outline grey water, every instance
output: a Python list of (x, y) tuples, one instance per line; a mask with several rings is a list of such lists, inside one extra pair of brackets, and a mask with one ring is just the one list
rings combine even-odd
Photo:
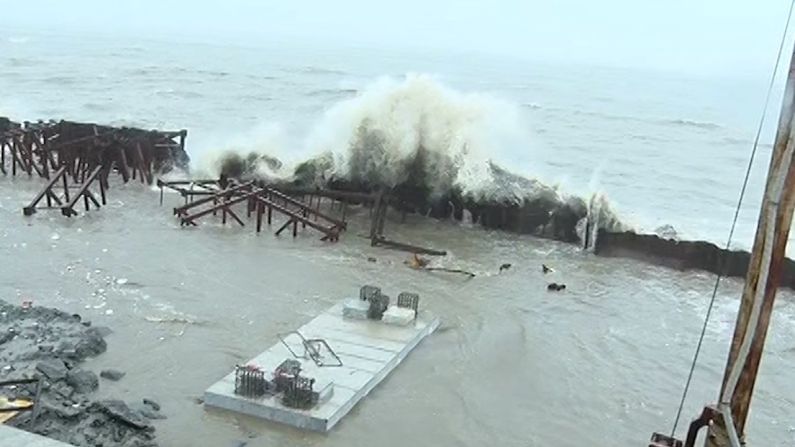
[[(324, 244), (308, 230), (295, 240), (209, 221), (195, 229), (181, 229), (169, 210), (180, 198), (168, 195), (162, 208), (155, 191), (137, 184), (113, 185), (108, 208), (71, 219), (44, 212), (26, 220), (19, 210), (42, 184), (35, 179), (0, 177), (0, 298), (65, 308), (113, 329), (107, 353), (89, 363), (94, 368), (113, 367), (128, 372), (121, 382), (103, 384), (102, 393), (133, 399), (152, 397), (161, 402), (168, 419), (157, 423), (158, 437), (163, 446), (376, 445), (644, 445), (651, 431), (669, 431), (715, 278), (702, 272), (679, 272), (626, 260), (597, 258), (570, 245), (412, 216), (402, 225), (394, 215), (387, 228), (395, 237), (448, 250), (451, 254), (435, 263), (478, 273), (474, 279), (410, 270), (403, 265), (405, 254), (372, 248), (362, 237), (368, 222), (366, 209), (354, 212), (351, 228), (337, 245)], [(400, 86), (408, 72), (432, 76), (432, 94), (415, 99), (436, 104), (435, 88), (464, 97), (452, 105), (498, 101), (517, 113), (522, 139), (486, 146), (493, 161), (574, 194), (605, 193), (622, 220), (641, 231), (671, 224), (682, 237), (724, 243), (764, 99), (766, 79), (694, 78), (676, 74), (593, 67), (557, 66), (483, 56), (259, 44), (248, 47), (135, 40), (93, 39), (35, 33), (0, 35), (0, 114), (19, 120), (61, 118), (148, 127), (189, 129), (188, 150), (197, 166), (221, 149), (263, 150), (288, 161), (317, 153), (312, 137), (331, 109), (363, 95), (379, 96), (378, 79), (387, 76)], [(425, 306), (443, 318), (443, 330), (427, 340), (330, 434), (320, 435), (204, 409), (196, 401), (206, 387), (273, 343), (277, 333), (296, 327), (367, 282), (391, 291), (417, 290)], [(795, 340), (795, 302), (790, 291), (780, 291), (748, 427), (750, 443), (783, 447), (795, 443)], [(723, 280), (684, 414), (688, 418), (717, 397), (742, 284), (738, 279)], [(738, 229), (737, 246), (750, 247), (773, 137), (774, 122), (765, 129)], [(565, 294), (550, 294), (545, 290), (550, 279), (568, 284)], [(550, 278), (540, 273), (542, 262), (557, 270)], [(513, 263), (510, 271), (497, 275), (499, 264)]]

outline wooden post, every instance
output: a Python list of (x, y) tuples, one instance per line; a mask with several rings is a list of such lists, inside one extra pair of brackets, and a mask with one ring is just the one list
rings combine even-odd
[[(730, 405), (737, 434), (743, 439), (751, 400), (782, 269), (789, 232), (795, 208), (795, 143), (792, 131), (795, 102), (795, 49), (791, 61), (774, 148), (769, 167), (767, 181), (755, 239), (721, 392), (721, 403)], [(730, 445), (725, 442), (727, 430), (720, 420), (709, 429), (714, 436), (705, 443), (710, 447), (722, 447)]]

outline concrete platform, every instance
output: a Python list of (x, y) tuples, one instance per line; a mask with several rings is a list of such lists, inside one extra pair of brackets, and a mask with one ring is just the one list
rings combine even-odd
[(0, 447), (69, 447), (72, 445), (54, 440), (4, 425), (0, 425)]
[[(380, 321), (347, 319), (342, 317), (342, 303), (332, 307), (297, 330), (306, 338), (323, 338), (339, 357), (344, 366), (339, 367), (319, 367), (310, 359), (300, 359), (302, 366), (302, 375), (315, 378), (317, 384), (332, 382), (333, 389), (329, 399), (308, 410), (302, 410), (285, 407), (281, 404), (279, 396), (267, 396), (260, 398), (249, 398), (234, 394), (235, 376), (233, 371), (205, 391), (204, 402), (206, 406), (220, 408), (315, 431), (326, 432), (336, 425), (349, 411), (379, 383), (427, 336), (440, 325), (439, 319), (421, 311), (416, 321), (408, 326), (387, 325)], [(294, 357), (280, 341), (247, 363), (261, 367), (266, 371), (271, 371), (285, 359)], [(285, 338), (292, 350), (300, 355), (304, 352), (299, 337), (294, 334)]]

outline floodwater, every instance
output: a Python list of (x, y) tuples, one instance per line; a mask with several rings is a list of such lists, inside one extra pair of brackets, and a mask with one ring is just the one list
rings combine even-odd
[[(291, 445), (360, 446), (447, 445), (476, 446), (491, 443), (508, 446), (643, 445), (652, 430), (669, 430), (698, 335), (713, 277), (703, 273), (682, 273), (625, 260), (598, 258), (565, 244), (417, 218), (402, 225), (389, 221), (387, 231), (394, 237), (451, 251), (440, 265), (471, 270), (478, 275), (469, 281), (460, 275), (414, 271), (403, 265), (406, 254), (372, 247), (365, 238), (368, 212), (359, 209), (339, 244), (321, 243), (317, 234), (307, 230), (294, 239), (208, 221), (197, 228), (180, 228), (168, 208), (179, 203), (179, 197), (166, 194), (166, 206), (158, 206), (158, 194), (136, 184), (113, 188), (108, 208), (68, 220), (56, 213), (41, 212), (30, 220), (22, 217), (17, 203), (34, 192), (37, 181), (6, 179), (3, 184), (0, 247), (3, 263), (0, 294), (10, 300), (33, 299), (36, 304), (58, 306), (113, 329), (107, 353), (87, 364), (94, 368), (116, 367), (128, 373), (120, 383), (104, 383), (101, 392), (131, 400), (152, 396), (161, 402), (168, 418), (156, 425), (163, 446)], [(328, 435), (308, 434), (286, 427), (204, 409), (194, 401), (211, 384), (276, 341), (276, 334), (299, 326), (343, 297), (355, 296), (360, 284), (377, 284), (390, 294), (409, 289), (421, 293), (422, 306), (443, 317), (442, 329), (425, 342)], [(785, 446), (795, 441), (792, 382), (795, 347), (791, 335), (795, 327), (792, 293), (783, 291), (776, 307), (749, 428), (749, 440), (756, 445)], [(736, 280), (724, 281), (684, 415), (695, 416), (701, 405), (716, 399), (741, 284)], [(547, 279), (567, 283), (565, 293), (546, 292)], [(557, 270), (548, 278), (539, 271), (542, 262)], [(507, 273), (495, 273), (504, 261), (514, 265)]]
[[(386, 233), (397, 239), (449, 250), (438, 265), (474, 271), (477, 277), (413, 271), (402, 264), (408, 255), (368, 246), (366, 209), (357, 211), (339, 244), (325, 244), (309, 229), (294, 240), (208, 220), (197, 228), (180, 228), (170, 210), (180, 199), (170, 194), (161, 208), (157, 192), (137, 184), (113, 185), (107, 207), (68, 220), (55, 211), (24, 218), (20, 209), (42, 184), (39, 180), (0, 178), (0, 296), (12, 302), (31, 299), (38, 305), (57, 306), (111, 329), (108, 352), (87, 364), (96, 370), (110, 366), (128, 372), (119, 383), (103, 382), (101, 393), (131, 400), (149, 396), (160, 402), (168, 419), (155, 423), (162, 446), (367, 446), (371, 445), (518, 446), (644, 445), (652, 431), (670, 431), (715, 277), (700, 272), (678, 272), (627, 260), (598, 258), (565, 244), (411, 216), (405, 224), (389, 221)], [(382, 74), (398, 76), (409, 70), (438, 70), (455, 89), (485, 91), (523, 105), (537, 143), (525, 152), (496, 148), (506, 165), (526, 164), (577, 193), (596, 183), (617, 201), (620, 216), (644, 229), (670, 223), (684, 235), (723, 239), (745, 161), (764, 82), (738, 85), (729, 96), (710, 83), (598, 71), (587, 85), (574, 83), (577, 73), (530, 69), (505, 63), (498, 68), (450, 72), (442, 62), (404, 55), (348, 60), (332, 53), (287, 55), (285, 51), (107, 42), (69, 42), (44, 35), (0, 42), (0, 113), (21, 119), (59, 117), (189, 129), (188, 148), (196, 160), (232, 135), (258, 135), (257, 127), (274, 120), (284, 123), (288, 143), (306, 132), (321, 112)], [(427, 340), (329, 434), (314, 434), (230, 414), (206, 411), (196, 401), (208, 386), (275, 342), (277, 333), (296, 328), (342, 298), (355, 295), (362, 284), (376, 284), (392, 296), (403, 290), (421, 293), (421, 305), (442, 317), (442, 328)], [(790, 291), (780, 291), (748, 427), (750, 444), (769, 446), (795, 445), (795, 301)], [(717, 396), (742, 283), (731, 278), (722, 284), (680, 428)], [(741, 224), (740, 245), (750, 241), (762, 182), (757, 176)], [(564, 293), (547, 293), (547, 281), (567, 283)], [(557, 270), (548, 278), (541, 273), (542, 262)], [(769, 148), (762, 150), (758, 172), (763, 172)], [(499, 264), (514, 264), (508, 272), (497, 274)], [(255, 136), (235, 140), (253, 144)]]

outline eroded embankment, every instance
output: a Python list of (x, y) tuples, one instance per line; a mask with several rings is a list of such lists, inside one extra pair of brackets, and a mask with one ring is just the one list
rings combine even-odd
[[(102, 380), (121, 380), (124, 374), (118, 371), (106, 370), (101, 373), (102, 379), (95, 373), (80, 366), (86, 358), (103, 354), (107, 346), (104, 337), (110, 330), (91, 326), (90, 322), (82, 320), (80, 316), (45, 307), (20, 307), (0, 300), (0, 381), (39, 377), (43, 383), (38, 402), (39, 411), (34, 421), (32, 411), (22, 413), (10, 422), (12, 426), (78, 446), (157, 447), (152, 419), (162, 419), (159, 405), (148, 398), (129, 404), (117, 399), (97, 399), (96, 394)], [(32, 384), (23, 386), (0, 388), (0, 394), (13, 398), (35, 398), (36, 386)]]

